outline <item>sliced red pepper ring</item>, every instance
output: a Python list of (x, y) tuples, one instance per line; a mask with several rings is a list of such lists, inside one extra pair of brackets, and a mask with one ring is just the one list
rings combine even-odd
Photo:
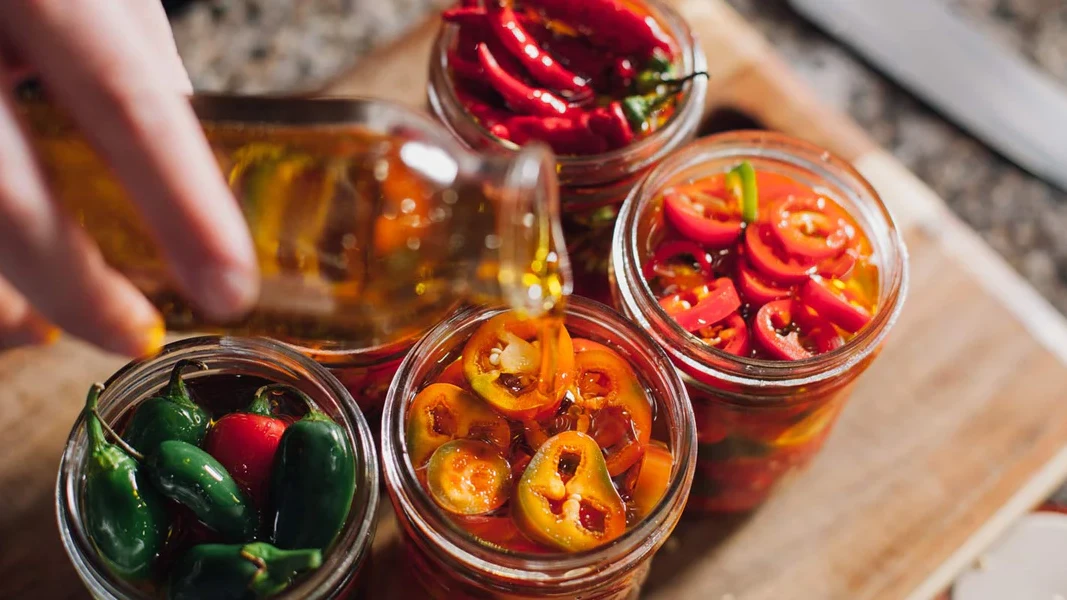
[(799, 302), (794, 302), (793, 311), (793, 317), (801, 332), (812, 347), (820, 354), (830, 352), (844, 345), (844, 340), (829, 320), (817, 313), (811, 308)]
[(737, 356), (747, 356), (750, 350), (750, 341), (748, 328), (744, 320), (738, 312), (734, 312), (718, 322), (701, 329), (697, 333), (706, 343), (727, 353)]
[(780, 359), (787, 360), (800, 360), (812, 357), (813, 353), (803, 347), (800, 341), (798, 333), (795, 329), (783, 335), (778, 331), (790, 327), (793, 321), (793, 300), (786, 299), (773, 301), (766, 304), (758, 311), (755, 321), (754, 337), (767, 352)]
[(772, 301), (789, 297), (792, 293), (791, 288), (779, 286), (767, 280), (748, 265), (747, 260), (739, 260), (737, 280), (740, 293), (754, 309)]
[(859, 252), (854, 248), (848, 248), (838, 256), (829, 258), (819, 262), (816, 270), (819, 275), (828, 278), (845, 278), (851, 273), (857, 262)]
[(671, 264), (677, 257), (690, 256), (705, 279), (712, 278), (712, 265), (705, 249), (695, 242), (682, 240), (674, 240), (662, 243), (657, 248), (651, 261), (646, 264), (643, 270), (646, 279), (652, 279), (665, 273), (670, 278), (669, 272), (673, 270)]
[(472, 440), (453, 440), (442, 445), (435, 450), (429, 461), (426, 473), (427, 486), (434, 501), (442, 508), (451, 513), (465, 515), (479, 515), (491, 512), (502, 506), (510, 498), (512, 471), (508, 462), (497, 448), (484, 442)]
[(854, 230), (841, 213), (823, 197), (804, 194), (787, 196), (775, 202), (771, 212), (772, 230), (784, 250), (790, 254), (816, 260), (826, 259), (840, 254), (847, 246), (854, 234)]
[(481, 439), (502, 450), (506, 450), (510, 444), (511, 432), (506, 419), (472, 394), (456, 386), (446, 383), (436, 383), (428, 386), (418, 393), (407, 411), (406, 442), (412, 465), (419, 469), (426, 462), (438, 447), (455, 439)]
[(609, 473), (614, 477), (624, 472), (640, 460), (651, 438), (652, 410), (643, 386), (628, 363), (614, 351), (592, 349), (576, 354), (578, 403), (593, 416), (589, 432), (603, 451)]
[(663, 443), (655, 441), (648, 448), (641, 463), (639, 475), (631, 497), (631, 501), (635, 509), (635, 518), (640, 519), (651, 513), (663, 497), (669, 485), (673, 466), (673, 457), (670, 451)]
[[(564, 326), (544, 320), (521, 320), (509, 312), (495, 316), (481, 325), (464, 347), (463, 354), (464, 371), (472, 389), (495, 409), (509, 418), (526, 421), (553, 415), (560, 405), (574, 376), (574, 352), (570, 336)], [(540, 339), (550, 336), (555, 340)]]
[(724, 247), (736, 241), (742, 230), (742, 220), (737, 201), (725, 190), (716, 193), (692, 190), (684, 193), (677, 190), (668, 190), (664, 195), (664, 212), (668, 221), (687, 239), (702, 244), (718, 248)]
[(785, 283), (797, 283), (805, 280), (814, 269), (816, 265), (809, 260), (802, 259), (791, 256), (785, 258), (781, 256), (782, 252), (774, 247), (771, 232), (772, 226), (762, 222), (762, 224), (754, 224), (746, 229), (745, 238), (745, 244), (746, 254), (754, 267), (767, 276), (777, 281)]
[(729, 278), (719, 278), (710, 284), (692, 292), (698, 300), (692, 307), (672, 315), (676, 322), (686, 331), (694, 332), (702, 328), (720, 321), (740, 307), (741, 303), (733, 283)]
[(518, 526), (534, 540), (566, 552), (576, 552), (591, 549), (616, 539), (624, 533), (626, 528), (626, 507), (614, 486), (601, 450), (593, 438), (586, 434), (570, 431), (556, 435), (544, 443), (531, 461), (519, 482), (514, 497), (513, 513)]
[(856, 333), (870, 322), (873, 317), (869, 311), (862, 307), (850, 302), (842, 295), (832, 287), (833, 283), (813, 278), (800, 288), (799, 299), (807, 306), (813, 309), (818, 314), (849, 333)]
[(469, 387), (463, 368), (462, 358), (458, 358), (442, 371), (435, 381), (435, 383), (446, 383), (454, 385), (458, 387), (465, 388)]

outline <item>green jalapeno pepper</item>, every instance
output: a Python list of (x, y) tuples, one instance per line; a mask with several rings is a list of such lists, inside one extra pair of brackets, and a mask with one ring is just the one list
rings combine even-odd
[(164, 440), (180, 440), (196, 446), (200, 445), (207, 431), (210, 419), (207, 413), (193, 401), (181, 376), (183, 371), (189, 367), (206, 370), (207, 366), (199, 361), (181, 360), (173, 367), (168, 385), (158, 394), (143, 402), (137, 409), (124, 431), (124, 440), (140, 452), (146, 454), (152, 453)]
[(271, 503), (273, 511), (269, 518), (273, 543), (280, 548), (327, 548), (340, 532), (348, 516), (355, 490), (355, 461), (352, 447), (344, 429), (315, 407), (309, 398), (300, 393), (310, 410), (303, 418), (287, 428), (276, 452), (271, 481)]
[(192, 547), (179, 560), (171, 571), (168, 583), (168, 597), (173, 600), (240, 600), (269, 597), (285, 590), (298, 573), (317, 568), (321, 565), (321, 554), (317, 549), (280, 550), (266, 543), (259, 542), (242, 545), (203, 544)]
[(95, 412), (98, 397), (104, 386), (96, 384), (90, 388), (84, 412), (89, 440), (89, 449), (86, 461), (84, 494), (83, 498), (86, 527), (90, 538), (99, 555), (112, 571), (121, 577), (134, 580), (147, 578), (168, 537), (169, 520), (164, 507), (164, 500), (150, 484), (143, 466), (118, 446), (106, 441), (103, 422)]
[(259, 522), (257, 514), (251, 502), (222, 465), (208, 453), (195, 446), (182, 441), (168, 440), (161, 443), (153, 453), (149, 454), (146, 462), (152, 482), (163, 495), (188, 507), (206, 525), (232, 541), (250, 541), (255, 538)]

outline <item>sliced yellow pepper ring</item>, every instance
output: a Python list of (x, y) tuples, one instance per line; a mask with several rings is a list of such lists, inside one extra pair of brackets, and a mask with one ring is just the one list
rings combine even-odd
[(438, 447), (454, 439), (478, 439), (483, 440), (503, 451), (510, 447), (511, 431), (506, 419), (474, 395), (454, 385), (443, 383), (435, 383), (425, 388), (416, 395), (407, 413), (406, 442), (413, 466), (419, 468), (426, 462)]
[(623, 501), (614, 487), (600, 448), (591, 436), (575, 431), (568, 431), (556, 435), (544, 443), (534, 456), (516, 488), (513, 512), (517, 523), (526, 534), (536, 541), (564, 551), (573, 552), (591, 549), (611, 541), (623, 534), (626, 528), (626, 510)]
[(472, 440), (454, 440), (437, 447), (430, 459), (426, 475), (429, 491), (435, 502), (446, 511), (462, 515), (480, 515), (492, 512), (507, 502), (511, 491), (512, 472), (509, 463), (495, 447), (484, 442)]
[(467, 343), (463, 351), (464, 372), (473, 390), (501, 413), (512, 419), (527, 420), (551, 416), (560, 405), (574, 376), (574, 351), (570, 336), (562, 324), (549, 319), (521, 320), (511, 313), (503, 313), (483, 323)]
[(606, 348), (591, 348), (576, 355), (577, 380), (576, 385), (580, 398), (580, 402), (592, 415), (592, 424), (589, 432), (604, 451), (609, 472), (613, 477), (619, 475), (637, 463), (642, 457), (651, 438), (652, 420), (652, 408), (642, 385), (627, 362), (615, 352)]
[(665, 494), (670, 481), (673, 463), (673, 457), (669, 449), (661, 442), (653, 441), (646, 450), (631, 499), (635, 510), (635, 519), (641, 519), (648, 515), (658, 504)]

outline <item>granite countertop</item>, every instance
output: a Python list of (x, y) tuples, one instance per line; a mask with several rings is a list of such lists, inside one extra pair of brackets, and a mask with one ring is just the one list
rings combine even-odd
[[(831, 105), (847, 113), (928, 184), (1063, 313), (1067, 309), (1067, 196), (1021, 171), (942, 118), (792, 12), (783, 0), (728, 0), (736, 9), (763, 31), (795, 69)], [(197, 89), (216, 91), (266, 92), (314, 88), (368, 52), (400, 36), (433, 9), (453, 3), (448, 0), (211, 0), (196, 2), (172, 20), (181, 53)], [(1067, 82), (1067, 5), (1060, 0), (946, 0), (1007, 44), (1014, 47), (1062, 81)]]

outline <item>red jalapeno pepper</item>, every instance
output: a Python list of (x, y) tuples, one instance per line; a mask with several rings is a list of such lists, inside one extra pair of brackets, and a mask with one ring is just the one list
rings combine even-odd
[(530, 87), (510, 73), (504, 70), (486, 44), (479, 44), (477, 51), (480, 64), (490, 85), (499, 92), (509, 106), (520, 113), (544, 116), (565, 116), (571, 113), (571, 109), (566, 101), (547, 90)]
[(726, 191), (709, 190), (705, 191), (689, 190), (685, 192), (671, 190), (664, 194), (664, 213), (668, 221), (686, 238), (698, 243), (717, 248), (724, 247), (736, 241), (741, 232), (742, 222), (736, 200), (728, 195)]
[(789, 297), (793, 293), (791, 288), (777, 285), (767, 280), (748, 265), (747, 260), (738, 260), (737, 282), (741, 294), (752, 307), (757, 308), (769, 302)]
[(278, 446), (289, 422), (272, 415), (270, 395), (279, 392), (285, 393), (291, 391), (292, 387), (282, 384), (271, 384), (258, 389), (251, 404), (242, 412), (236, 412), (225, 415), (214, 424), (204, 441), (204, 449), (223, 465), (240, 487), (251, 497), (258, 507), (264, 507), (268, 492), (272, 466)]
[(832, 287), (832, 283), (828, 283), (822, 280), (811, 279), (800, 288), (799, 299), (818, 314), (849, 333), (856, 333), (872, 320), (872, 314), (865, 308), (850, 302)]
[(817, 269), (818, 274), (827, 278), (844, 278), (850, 275), (858, 260), (858, 251), (854, 248), (848, 248), (838, 256), (826, 259), (819, 263)]
[(754, 336), (763, 348), (775, 358), (787, 360), (800, 360), (812, 357), (813, 353), (801, 345), (798, 331), (794, 329), (783, 335), (778, 331), (790, 327), (793, 321), (793, 301), (788, 299), (770, 302), (766, 304), (758, 311), (755, 321), (755, 327)]
[(699, 268), (700, 272), (706, 279), (712, 277), (712, 264), (708, 257), (707, 251), (695, 242), (680, 240), (675, 240), (662, 243), (657, 248), (651, 261), (645, 264), (643, 271), (646, 279), (652, 279), (658, 276), (663, 268), (669, 268), (669, 264), (675, 259), (681, 256), (690, 256)]
[(728, 278), (719, 278), (701, 290), (694, 292), (698, 300), (692, 307), (676, 314), (672, 315), (676, 322), (686, 331), (693, 332), (722, 320), (740, 307), (741, 303), (732, 281)]
[(830, 352), (844, 345), (844, 340), (829, 320), (817, 313), (810, 307), (798, 301), (794, 301), (793, 308), (793, 317), (802, 334), (815, 349), (818, 354)]
[(788, 253), (810, 259), (819, 260), (834, 257), (843, 251), (854, 233), (846, 219), (829, 205), (824, 197), (811, 195), (791, 195), (776, 201), (771, 210), (771, 229), (783, 249)]
[(651, 58), (657, 49), (669, 57), (673, 57), (675, 51), (670, 39), (652, 16), (641, 15), (619, 0), (528, 0), (524, 3), (529, 7), (544, 11), (550, 18), (557, 19), (577, 29), (590, 31), (592, 41), (612, 51), (645, 59)]
[(745, 244), (746, 254), (754, 267), (764, 274), (773, 279), (785, 283), (797, 283), (806, 280), (815, 269), (815, 264), (810, 261), (788, 255), (773, 246), (771, 225), (757, 223), (747, 227), (745, 234)]
[(620, 475), (640, 460), (651, 438), (652, 410), (642, 385), (627, 362), (615, 352), (606, 348), (587, 347), (575, 355), (577, 373), (576, 386), (583, 408), (593, 414), (589, 433), (603, 449), (608, 470), (612, 477)]
[(721, 321), (698, 330), (698, 334), (706, 343), (727, 353), (738, 356), (747, 356), (750, 350), (749, 332), (744, 320), (739, 313), (733, 312)]

